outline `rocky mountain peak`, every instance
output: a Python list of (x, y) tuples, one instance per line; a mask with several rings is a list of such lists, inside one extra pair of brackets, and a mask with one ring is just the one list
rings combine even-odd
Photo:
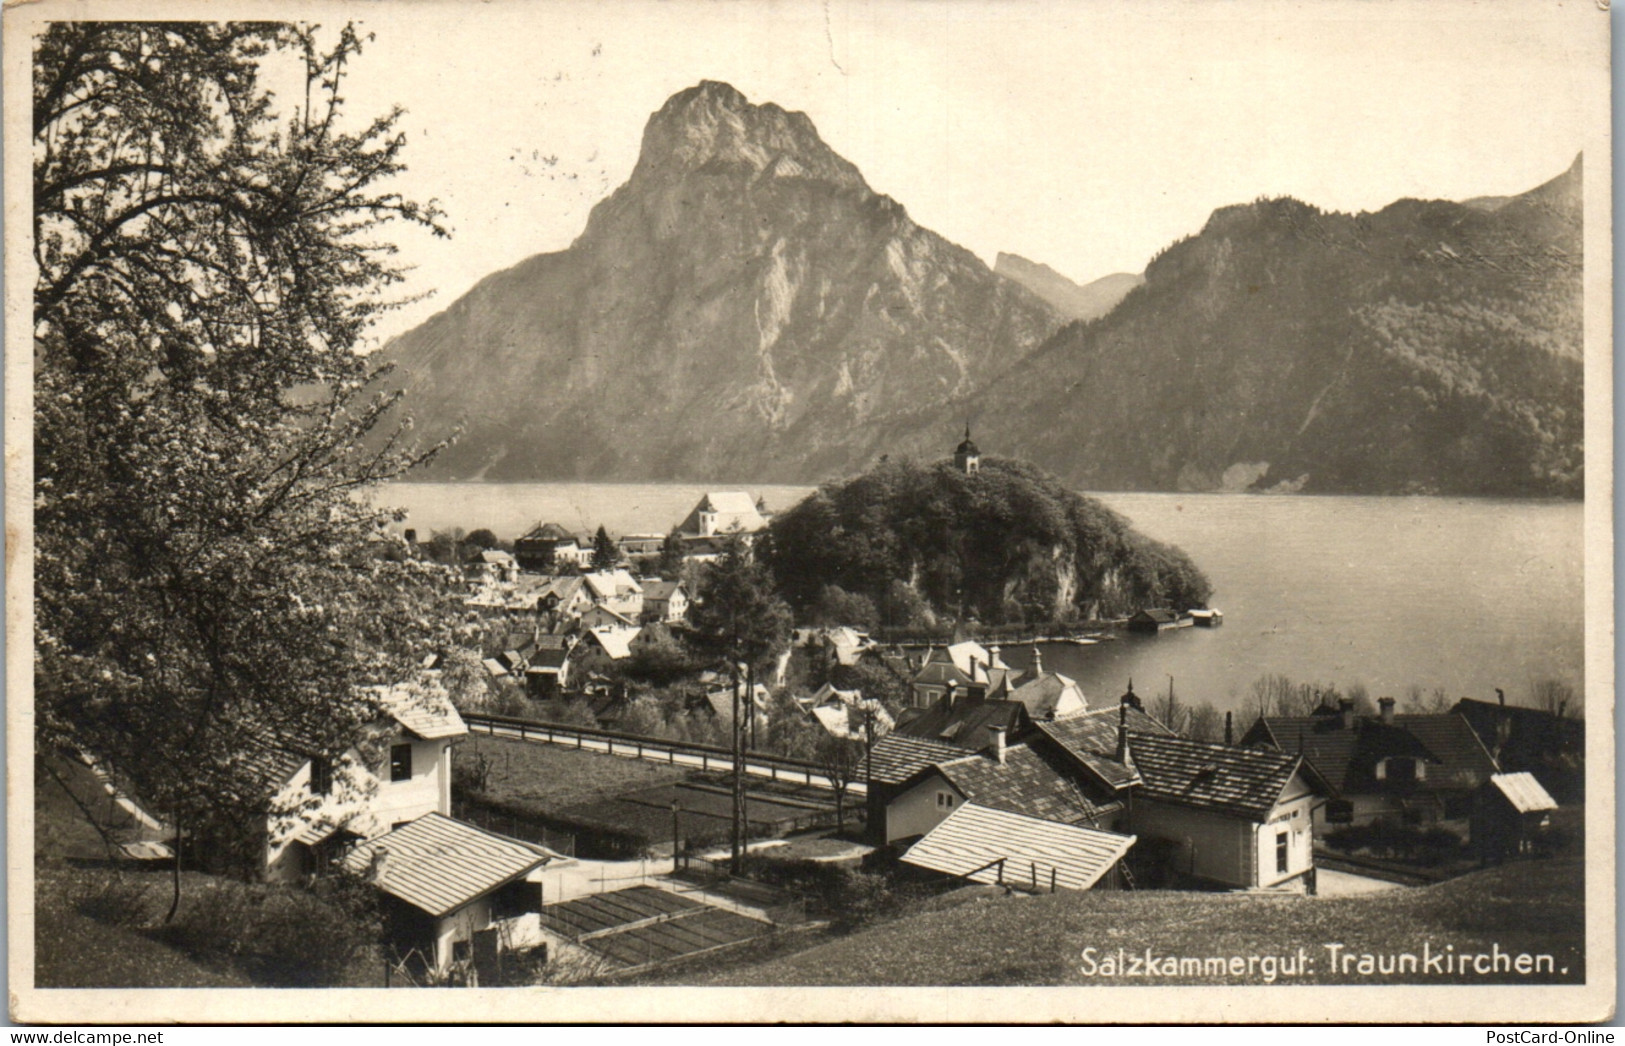
[(868, 188), (857, 168), (828, 148), (805, 113), (786, 110), (774, 104), (751, 104), (743, 93), (725, 82), (705, 80), (672, 96), (646, 123), (640, 158), (632, 180), (680, 177), (696, 170), (743, 170), (754, 176), (813, 178), (867, 193)]

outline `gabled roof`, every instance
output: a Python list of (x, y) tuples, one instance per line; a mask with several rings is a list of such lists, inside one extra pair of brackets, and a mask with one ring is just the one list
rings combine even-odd
[(1160, 624), (1175, 623), (1179, 617), (1171, 610), (1159, 608), (1149, 608), (1142, 610), (1128, 619), (1132, 621), (1150, 621)]
[(1137, 734), (1130, 732), (1130, 752), (1144, 782), (1137, 794), (1143, 798), (1220, 811), (1261, 822), (1267, 820), (1300, 763), (1299, 757), (1262, 748), (1243, 748), (1200, 742), (1163, 734)]
[[(1120, 708), (1102, 707), (1052, 721), (1038, 721), (1037, 728), (1105, 784), (1118, 788), (1139, 782), (1141, 778), (1135, 768), (1118, 762), (1115, 758), (1119, 727)], [(1171, 735), (1167, 728), (1137, 708), (1129, 706), (1126, 712), (1126, 724), (1131, 735), (1137, 733)], [(1131, 746), (1130, 759), (1136, 758)]]
[(1077, 690), (1079, 699), (1087, 703), (1074, 679), (1058, 673), (1046, 672), (1041, 676), (1023, 683), (1009, 692), (1009, 699), (1021, 702), (1035, 721), (1049, 719), (1053, 717), (1062, 697), (1069, 688)]
[(554, 856), (539, 846), (492, 833), (433, 811), (401, 827), (357, 846), (343, 859), (344, 868), (355, 874), (365, 874), (380, 853), (383, 858), (374, 883), (382, 890), (433, 916), (442, 917), (546, 863)]
[(701, 534), (699, 517), (702, 512), (716, 514), (715, 533), (720, 534), (734, 532), (753, 533), (766, 527), (766, 522), (747, 493), (735, 491), (706, 493), (679, 526), (679, 532), (686, 534)]
[(595, 598), (608, 599), (640, 594), (644, 591), (637, 580), (624, 568), (611, 571), (602, 571), (585, 574), (581, 578)]
[(1090, 789), (1079, 782), (1077, 772), (1062, 755), (1035, 750), (1026, 745), (1007, 746), (1004, 763), (991, 756), (976, 754), (934, 766), (969, 799), (982, 806), (1070, 824), (1094, 818), (1104, 813), (1120, 809), (1121, 805), (1107, 789)]
[[(708, 690), (704, 696), (707, 703), (715, 716), (726, 724), (733, 723), (733, 691), (729, 688)], [(754, 692), (755, 706), (758, 711), (765, 710), (770, 702), (770, 690), (763, 684), (757, 683)], [(742, 679), (737, 687), (742, 701), (748, 690), (748, 683)]]
[(480, 554), (481, 561), (487, 564), (507, 566), (514, 563), (514, 557), (508, 552), (498, 549), (483, 549)]
[(523, 541), (546, 541), (557, 542), (567, 540), (575, 540), (575, 535), (556, 522), (539, 523), (518, 540)]
[(606, 625), (589, 629), (585, 634), (583, 642), (592, 641), (598, 646), (613, 660), (620, 660), (631, 656), (630, 642), (640, 630), (636, 627)]
[(906, 780), (922, 769), (933, 764), (958, 758), (968, 754), (968, 750), (959, 746), (931, 739), (913, 737), (899, 732), (893, 732), (876, 742), (868, 754), (871, 783), (897, 784)]
[(1395, 715), (1395, 724), (1417, 738), (1441, 764), (1438, 768), (1429, 770), (1429, 780), (1434, 783), (1447, 783), (1456, 787), (1473, 788), (1500, 769), (1465, 718), (1455, 713), (1438, 715)]
[(686, 589), (681, 581), (651, 580), (645, 580), (640, 583), (646, 602), (659, 602), (668, 601), (677, 591), (682, 590), (686, 597)]
[(527, 668), (527, 673), (550, 674), (557, 674), (566, 663), (571, 648), (562, 644), (541, 646), (530, 659)]
[(1025, 706), (1016, 701), (976, 699), (959, 695), (951, 704), (946, 698), (940, 699), (930, 709), (897, 727), (897, 732), (913, 737), (931, 739), (957, 745), (972, 751), (979, 750), (994, 742), (990, 727), (1001, 726), (1005, 728), (1007, 738), (1013, 739), (1030, 721)]
[(1557, 809), (1558, 805), (1530, 772), (1495, 774), (1490, 777), (1490, 784), (1504, 796), (1519, 813), (1529, 813)]
[(1332, 788), (1340, 793), (1372, 785), (1372, 770), (1379, 759), (1397, 757), (1420, 759), (1430, 764), (1426, 780), (1429, 785), (1471, 789), (1499, 769), (1464, 717), (1454, 713), (1438, 715), (1397, 715), (1391, 725), (1371, 716), (1356, 716), (1352, 728), (1344, 726), (1341, 715), (1266, 717), (1253, 726), (1242, 740), (1247, 744), (1268, 744), (1283, 752), (1301, 753)]
[[(1079, 890), (1090, 889), (1131, 848), (1137, 837), (1073, 826), (967, 803), (952, 813), (904, 853), (904, 862), (926, 869), (966, 877), (977, 883), (1031, 884), (1037, 889), (1046, 889), (1052, 881), (1056, 886)], [(1003, 868), (989, 866), (1003, 859)]]
[(607, 617), (611, 619), (603, 627), (639, 628), (637, 622), (623, 614), (605, 605), (597, 605), (587, 611), (582, 615), (584, 619), (590, 617)]
[(430, 740), (464, 736), (468, 731), (459, 714), (446, 695), (430, 691), (416, 691), (397, 686), (392, 688), (380, 688), (376, 691), (380, 705), (403, 727), (420, 738)]

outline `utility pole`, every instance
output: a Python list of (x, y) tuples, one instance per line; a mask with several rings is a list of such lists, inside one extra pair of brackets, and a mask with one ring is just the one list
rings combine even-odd
[(732, 745), (733, 760), (732, 801), (733, 814), (731, 856), (731, 872), (736, 875), (741, 874), (743, 869), (744, 805), (743, 772), (743, 724), (741, 718), (740, 682), (737, 660), (732, 660), (730, 666), (733, 718)]

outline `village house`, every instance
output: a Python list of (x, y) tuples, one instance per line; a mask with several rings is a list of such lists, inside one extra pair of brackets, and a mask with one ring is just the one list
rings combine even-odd
[(579, 676), (610, 675), (615, 664), (632, 656), (631, 643), (639, 631), (638, 626), (606, 625), (583, 630), (572, 654), (572, 659), (577, 663), (573, 671)]
[(659, 579), (648, 579), (640, 582), (643, 594), (643, 607), (641, 619), (644, 623), (675, 623), (685, 621), (690, 601), (686, 586), (680, 581), (667, 581)]
[(1337, 708), (1324, 705), (1309, 716), (1259, 718), (1243, 737), (1240, 744), (1301, 755), (1329, 787), (1331, 801), (1318, 811), (1314, 826), (1318, 834), (1330, 825), (1367, 823), (1382, 815), (1413, 824), (1467, 819), (1474, 791), (1500, 767), (1461, 714), (1395, 715), (1393, 697), (1379, 698), (1379, 716), (1357, 716), (1350, 701), (1343, 700)]
[(1584, 799), (1585, 724), (1583, 720), (1566, 716), (1562, 704), (1556, 711), (1506, 704), (1504, 693), (1498, 690), (1496, 703), (1462, 698), (1451, 710), (1464, 718), (1504, 772), (1531, 772), (1546, 791), (1560, 803), (1578, 803)]
[(537, 917), (543, 906), (541, 874), (575, 862), (543, 847), (497, 834), (432, 811), (352, 848), (342, 861), (347, 872), (368, 878), (384, 895), (389, 933), (399, 951), (422, 955), (425, 967), (440, 975), (459, 963), (478, 971), (474, 983), (494, 983), (499, 952), (526, 950), (546, 943)]
[(644, 607), (644, 594), (642, 586), (629, 572), (623, 569), (588, 573), (581, 576), (588, 597), (593, 605), (611, 610), (634, 625), (641, 618)]
[[(1303, 882), (1313, 869), (1311, 817), (1327, 788), (1297, 755), (1206, 744), (1177, 737), (1142, 711), (1131, 689), (1113, 709), (1088, 710), (1053, 719), (1033, 720), (1019, 701), (974, 699), (952, 706), (944, 703), (875, 744), (870, 756), (869, 825), (874, 843), (895, 845), (926, 834), (965, 803), (1065, 824), (1135, 836), (1144, 852), (1138, 856), (1159, 882), (1200, 881), (1233, 888), (1273, 888)], [(993, 738), (985, 745), (966, 727), (973, 725)]]
[(591, 538), (576, 535), (559, 524), (550, 522), (538, 525), (514, 542), (514, 556), (523, 570), (547, 574), (566, 566), (584, 569), (591, 566), (593, 544)]
[(663, 549), (666, 536), (659, 534), (625, 534), (616, 539), (616, 545), (621, 554), (629, 559), (636, 556), (657, 556)]
[(524, 672), (527, 694), (540, 699), (551, 699), (559, 696), (569, 688), (571, 660), (569, 656), (577, 641), (575, 634), (544, 634), (538, 636)]
[(585, 611), (579, 617), (578, 624), (580, 628), (589, 630), (602, 627), (619, 628), (638, 628), (637, 620), (611, 608), (608, 604), (596, 604)]
[(843, 739), (865, 741), (884, 736), (894, 728), (895, 722), (879, 700), (866, 699), (858, 689), (841, 690), (826, 682), (818, 691), (803, 701), (798, 702), (816, 724), (830, 736)]
[(273, 881), (292, 881), (321, 870), (351, 841), (371, 838), (432, 811), (450, 816), (451, 745), (468, 732), (460, 716), (443, 693), (395, 687), (374, 692), (390, 718), (379, 723), (368, 746), (381, 753), (379, 764), (373, 765), (354, 747), (335, 759), (301, 754), (285, 744), (268, 744), (250, 755), (260, 762), (262, 777), (277, 784), (266, 826), (265, 876)]

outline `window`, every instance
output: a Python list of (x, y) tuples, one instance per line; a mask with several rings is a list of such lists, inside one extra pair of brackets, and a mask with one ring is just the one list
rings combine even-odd
[(312, 759), (310, 774), (310, 790), (313, 795), (325, 796), (330, 794), (332, 789), (332, 776), (333, 768), (331, 760), (322, 756), (317, 756)]
[(396, 782), (410, 779), (412, 775), (412, 744), (392, 745), (390, 752), (390, 778), (392, 782)]
[(953, 794), (949, 793), (938, 792), (936, 795), (937, 807), (944, 809), (951, 809), (954, 804), (955, 798)]
[(1277, 835), (1276, 846), (1276, 861), (1277, 873), (1284, 873), (1288, 871), (1289, 863), (1289, 833), (1282, 832)]

